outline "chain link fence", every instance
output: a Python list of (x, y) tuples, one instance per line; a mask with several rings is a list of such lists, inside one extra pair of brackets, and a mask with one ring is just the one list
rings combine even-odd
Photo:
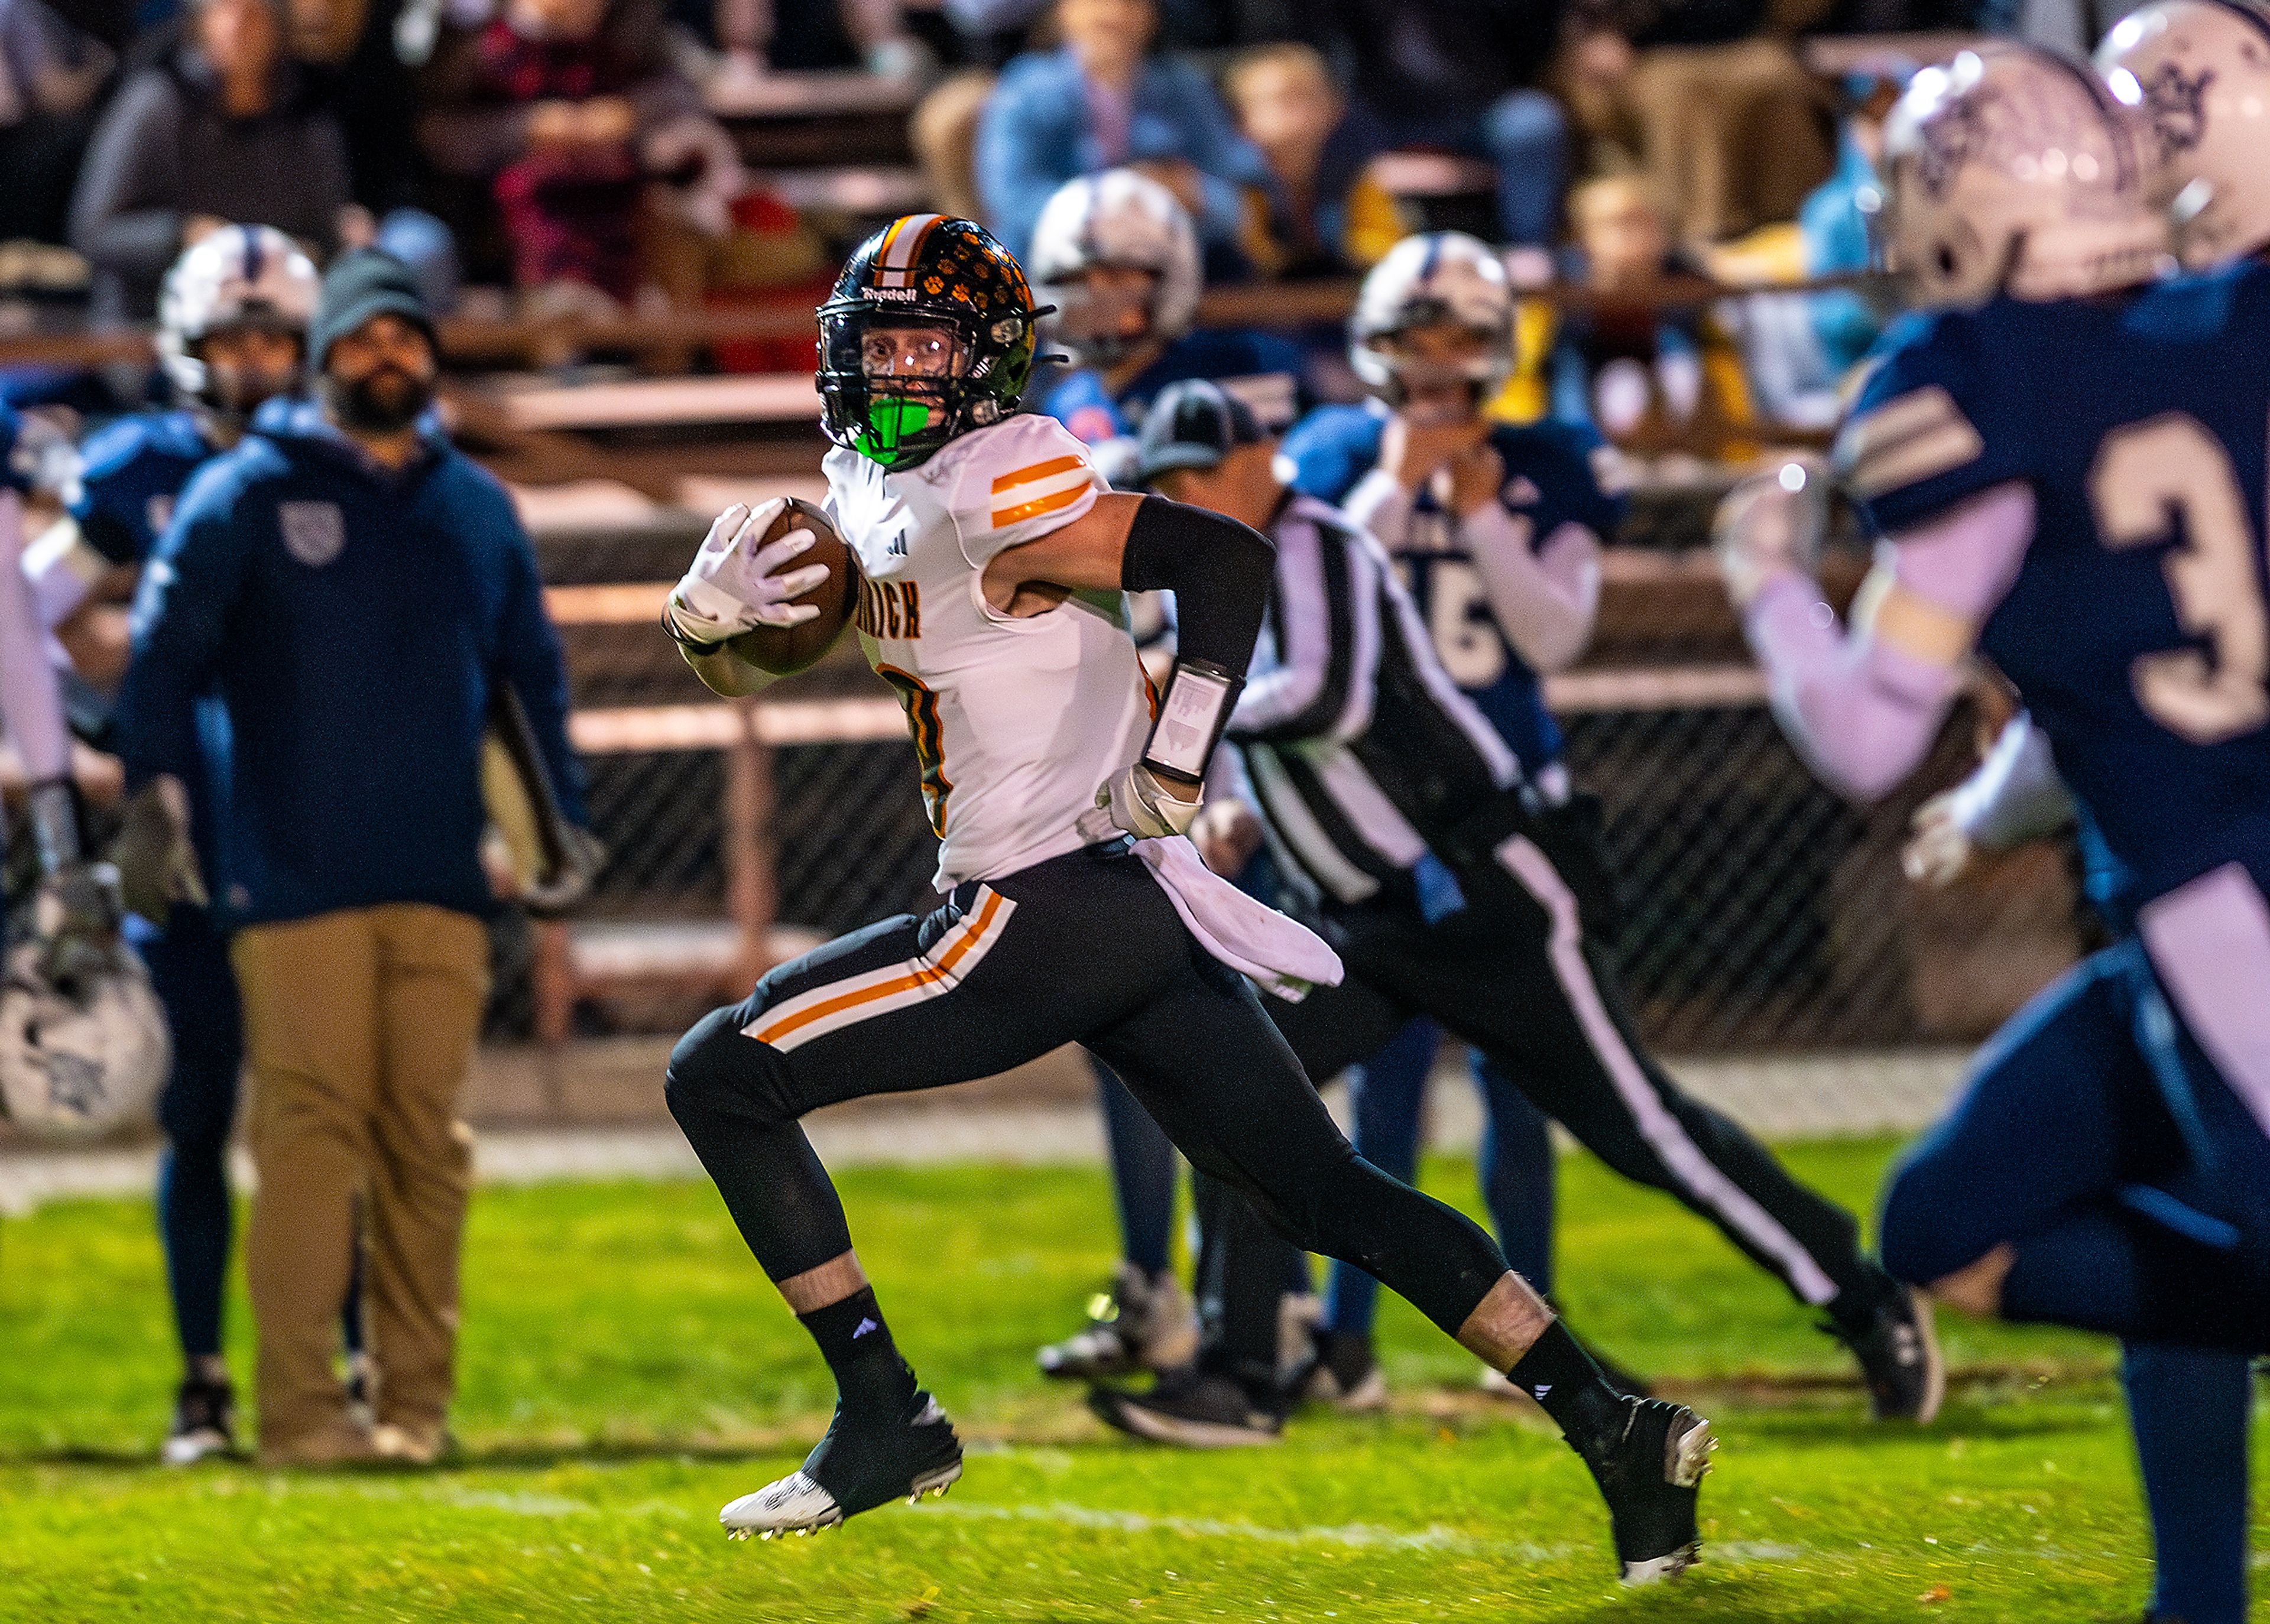
[[(1821, 787), (1780, 736), (1705, 556), (1674, 543), (1695, 533), (1673, 503), (1655, 502), (1614, 553), (1594, 663), (1556, 686), (1574, 775), (1608, 804), (1607, 839), (1626, 903), (1621, 955), (1627, 987), (1644, 1030), (1664, 1051), (1688, 1054), (1868, 1049), (1975, 1040), (1990, 1030), (2088, 945), (2071, 853), (2054, 842), (1993, 860), (1947, 894), (1923, 894), (1902, 877), (1898, 856), (1912, 812), (1927, 793), (1955, 782), (1976, 758), (1974, 716), (1959, 713), (1916, 784), (1883, 806), (1859, 812)], [(587, 749), (595, 827), (612, 855), (589, 913), (564, 934), (579, 970), (547, 990), (540, 936), (515, 922), (501, 927), (496, 1036), (543, 1033), (550, 1000), (553, 1033), (672, 1032), (716, 1001), (739, 997), (765, 961), (901, 910), (929, 904), (936, 846), (922, 812), (913, 755), (885, 689), (848, 649), (746, 708), (713, 700), (684, 667), (648, 615), (566, 628), (576, 708), (608, 716), (613, 743), (639, 743), (637, 719), (667, 747)], [(544, 566), (553, 584), (668, 581), (698, 538), (688, 530), (656, 531), (547, 541)], [(1862, 560), (1852, 552), (1829, 575), (1849, 590)]]

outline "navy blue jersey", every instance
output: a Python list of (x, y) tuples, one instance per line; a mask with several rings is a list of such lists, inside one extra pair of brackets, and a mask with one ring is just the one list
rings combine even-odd
[(1094, 445), (1138, 432), (1150, 403), (1172, 383), (1192, 380), (1213, 381), (1243, 401), (1266, 429), (1280, 433), (1289, 427), (1310, 402), (1305, 381), (1307, 359), (1297, 345), (1274, 335), (1243, 330), (1198, 330), (1170, 344), (1161, 356), (1114, 397), (1096, 369), (1079, 367), (1044, 385), (1035, 409), (1057, 419), (1085, 443)]
[(2270, 578), (2265, 561), (2266, 436), (2270, 401), (2270, 269), (2252, 265), (2110, 300), (2048, 303), (1999, 300), (1977, 311), (1909, 317), (1888, 332), (1838, 446), (1838, 461), (1880, 532), (1911, 531), (1991, 487), (2024, 481), (2035, 493), (2037, 528), (2008, 590), (1986, 619), (1979, 645), (2016, 686), (2049, 739), (2060, 771), (2143, 902), (2234, 860), (2270, 885)]
[[(1562, 732), (1544, 704), (1539, 678), (1498, 627), (1480, 577), (1453, 516), (1443, 511), (1427, 490), (1415, 501), (1410, 535), (1391, 548), (1445, 670), (1486, 715), (1532, 775), (1559, 758), (1562, 748)], [(1590, 427), (1554, 423), (1495, 426), (1490, 438), (1503, 461), (1508, 481), (1500, 496), (1534, 549), (1570, 522), (1586, 528), (1605, 543), (1621, 522), (1622, 501), (1605, 493), (1595, 469), (1604, 443)], [(1376, 463), (1388, 416), (1376, 406), (1326, 406), (1310, 414), (1284, 440), (1283, 451), (1294, 463), (1296, 488), (1338, 505)]]
[(169, 522), (174, 502), (197, 467), (216, 453), (190, 412), (176, 411), (140, 414), (116, 421), (89, 438), (82, 451), (78, 490), (66, 505), (86, 543), (115, 566), (137, 566), (147, 557)]

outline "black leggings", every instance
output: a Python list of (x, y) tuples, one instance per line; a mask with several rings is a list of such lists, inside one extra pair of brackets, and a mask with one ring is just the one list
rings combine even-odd
[(964, 883), (937, 912), (887, 921), (839, 939), (768, 974), (746, 1002), (708, 1015), (675, 1048), (667, 1075), (667, 1101), (763, 1269), (777, 1282), (842, 1256), (852, 1244), (837, 1193), (797, 1123), (805, 1112), (849, 1098), (926, 1089), (994, 1074), (1077, 1041), (1113, 1068), (1197, 1169), (1236, 1190), (1290, 1243), (1361, 1266), (1454, 1336), (1507, 1269), (1495, 1244), (1473, 1221), (1384, 1175), (1355, 1155), (1247, 983), (1198, 948), (1145, 865), (1122, 849), (1094, 849), (1051, 859), (989, 884)]

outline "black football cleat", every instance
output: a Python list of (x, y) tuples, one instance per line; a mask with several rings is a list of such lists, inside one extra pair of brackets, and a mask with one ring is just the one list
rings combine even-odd
[(744, 1539), (753, 1534), (768, 1539), (785, 1533), (805, 1535), (840, 1525), (844, 1520), (904, 1496), (911, 1504), (926, 1493), (942, 1496), (962, 1472), (962, 1450), (953, 1426), (928, 1391), (918, 1390), (901, 1414), (882, 1420), (856, 1420), (845, 1414), (840, 1402), (830, 1428), (799, 1470), (722, 1508), (719, 1520), (731, 1539)]
[(227, 1382), (208, 1382), (189, 1376), (180, 1386), (172, 1427), (160, 1453), (166, 1465), (187, 1466), (211, 1457), (234, 1455), (233, 1389)]
[(1187, 1449), (1243, 1448), (1277, 1443), (1284, 1420), (1278, 1410), (1257, 1405), (1240, 1383), (1229, 1377), (1187, 1368), (1161, 1376), (1149, 1391), (1138, 1394), (1101, 1386), (1090, 1390), (1088, 1406), (1107, 1425), (1137, 1438)]
[(1042, 1374), (1051, 1379), (1092, 1383), (1135, 1376), (1146, 1370), (1161, 1374), (1188, 1362), (1198, 1350), (1198, 1324), (1194, 1305), (1171, 1272), (1154, 1278), (1131, 1264), (1122, 1264), (1110, 1288), (1091, 1301), (1089, 1324), (1065, 1340), (1042, 1347), (1035, 1357)]
[(1928, 1298), (1914, 1288), (1903, 1286), (1885, 1302), (1865, 1329), (1856, 1332), (1831, 1324), (1823, 1328), (1846, 1344), (1861, 1367), (1874, 1419), (1929, 1424), (1940, 1412), (1946, 1393), (1946, 1370)]
[(1668, 1401), (1625, 1398), (1623, 1432), (1596, 1457), (1581, 1451), (1608, 1506), (1622, 1583), (1632, 1587), (1678, 1577), (1700, 1557), (1700, 1537), (1696, 1516), (1700, 1483), (1717, 1442), (1708, 1422), (1690, 1409)]

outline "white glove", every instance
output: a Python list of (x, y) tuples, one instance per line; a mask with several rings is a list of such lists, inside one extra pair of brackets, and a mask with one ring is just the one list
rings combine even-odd
[(1913, 815), (1910, 837), (1902, 852), (1903, 869), (1910, 880), (1932, 891), (1950, 887), (1969, 871), (1977, 849), (1976, 843), (1955, 813), (1959, 790), (1949, 790), (1927, 800)]
[(1787, 572), (1814, 577), (1828, 527), (1830, 487), (1826, 470), (1815, 458), (1792, 459), (1774, 472), (1743, 480), (1722, 501), (1713, 523), (1713, 546), (1730, 596), (1738, 607), (1746, 607), (1769, 581)]
[(1079, 831), (1094, 844), (1123, 832), (1142, 841), (1185, 834), (1199, 812), (1203, 790), (1194, 789), (1186, 801), (1139, 761), (1097, 791), (1094, 808), (1079, 819)]
[(755, 545), (786, 508), (786, 499), (775, 498), (752, 508), (738, 503), (726, 510), (715, 521), (688, 571), (671, 593), (664, 615), (667, 627), (681, 642), (713, 646), (759, 627), (789, 627), (818, 616), (818, 606), (795, 604), (791, 600), (826, 582), (828, 571), (822, 564), (775, 574), (813, 545), (816, 538), (809, 529), (798, 529), (760, 548)]

